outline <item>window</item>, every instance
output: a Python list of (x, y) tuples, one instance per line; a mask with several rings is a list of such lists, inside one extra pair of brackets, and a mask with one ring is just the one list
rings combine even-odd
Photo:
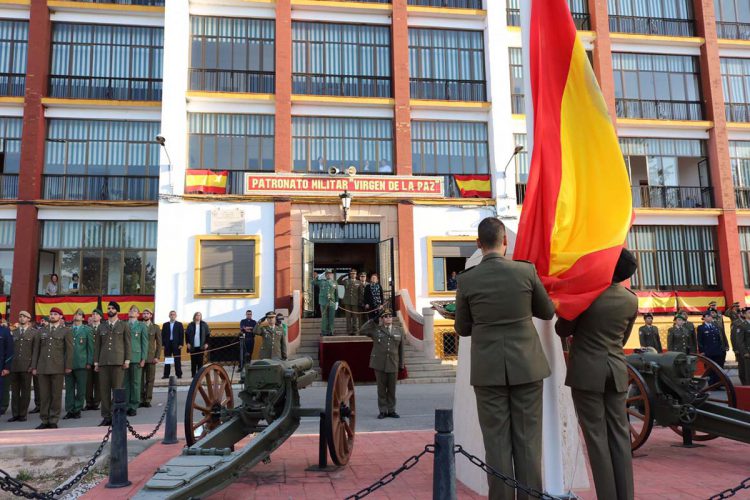
[(391, 47), (390, 26), (341, 24), (306, 22), (293, 22), (293, 93), (297, 94), (387, 98), (392, 96), (391, 83)]
[(676, 36), (694, 36), (695, 32), (693, 8), (692, 4), (693, 0), (651, 0), (647, 1), (639, 0), (608, 0), (610, 30), (614, 32)]
[(293, 168), (295, 172), (326, 173), (331, 166), (343, 171), (350, 166), (355, 166), (358, 172), (366, 174), (392, 174), (394, 170), (393, 163), (393, 123), (391, 119), (362, 118), (341, 118), (294, 116), (292, 120), (293, 148)]
[(14, 250), (16, 221), (12, 220), (0, 220), (0, 295), (10, 295), (12, 279)]
[(224, 295), (250, 298), (259, 296), (260, 243), (258, 236), (197, 236), (196, 241), (195, 297)]
[(192, 16), (191, 21), (192, 44), (191, 45), (190, 90), (254, 93), (274, 93), (275, 89), (275, 25), (274, 20), (235, 18), (204, 17)]
[(430, 294), (455, 294), (456, 286), (455, 275), (465, 269), (466, 261), (477, 251), (476, 237), (429, 237), (427, 242), (428, 254), (428, 285)]
[(418, 99), (450, 100), (465, 101), (486, 101), (486, 93), (483, 32), (418, 28), (409, 28), (409, 51), (411, 98)]
[(20, 167), (20, 158), (21, 138), (23, 119), (12, 117), (0, 117), (0, 199), (18, 199), (18, 179)]
[[(588, 7), (588, 0), (568, 0), (568, 4), (575, 24), (577, 29), (582, 30), (591, 30), (590, 17)], [(507, 0), (506, 16), (508, 26), (520, 26), (521, 22), (520, 6), (522, 0)]]
[(525, 110), (524, 95), (525, 91), (522, 52), (522, 48), (509, 48), (510, 73), (511, 87), (511, 108), (513, 114), (524, 114)]
[(750, 141), (729, 141), (729, 147), (733, 178), (737, 208), (746, 209), (750, 208)]
[(408, 0), (408, 5), (437, 7), (450, 8), (481, 9), (483, 9), (482, 0)]
[(161, 101), (162, 92), (163, 28), (63, 23), (53, 23), (52, 36), (52, 61), (50, 73), (50, 93), (51, 97), (143, 101)]
[(716, 228), (709, 226), (633, 226), (627, 238), (627, 246), (635, 255), (638, 261), (638, 270), (631, 280), (632, 289), (661, 291), (719, 289), (716, 242)]
[(661, 119), (672, 120), (703, 120), (701, 99), (699, 65), (698, 58), (691, 56), (623, 53), (613, 53), (613, 60), (617, 117), (625, 118)]
[(25, 89), (25, 78), (27, 62), (28, 42), (28, 21), (6, 20), (0, 20), (0, 95), (7, 96), (23, 96)]
[(722, 81), (725, 100), (726, 120), (732, 122), (750, 122), (750, 82), (748, 78), (750, 74), (750, 59), (734, 58), (721, 58)]
[(437, 121), (412, 121), (412, 153), (413, 171), (415, 175), (478, 174), (489, 174), (488, 124), (481, 122)]
[(750, 3), (745, 0), (714, 0), (715, 4), (718, 37), (728, 39), (750, 40)]
[(530, 156), (528, 151), (527, 134), (513, 134), (514, 142), (515, 146), (522, 146), (523, 148), (515, 157), (516, 181), (516, 200), (518, 205), (522, 205), (525, 199), (527, 182), (528, 182)]
[(744, 285), (746, 289), (750, 289), (750, 227), (739, 227), (739, 235), (740, 249), (742, 264)]
[(44, 181), (43, 198), (48, 199), (85, 200), (156, 200), (158, 189), (159, 163), (159, 146), (154, 140), (160, 129), (160, 122), (59, 119), (49, 119), (45, 152)]
[(58, 294), (73, 293), (71, 285), (74, 274), (79, 277), (79, 293), (83, 295), (119, 295), (138, 294), (151, 295), (155, 292), (157, 221), (43, 221), (39, 262), (38, 293), (43, 294), (51, 273), (59, 274)]

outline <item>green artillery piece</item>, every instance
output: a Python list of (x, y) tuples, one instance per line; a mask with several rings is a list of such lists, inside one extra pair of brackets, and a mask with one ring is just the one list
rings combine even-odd
[(750, 444), (750, 413), (736, 409), (736, 399), (734, 386), (721, 368), (711, 360), (701, 355), (688, 355), (677, 352), (656, 353), (653, 349), (639, 349), (627, 358), (630, 383), (626, 406), (630, 423), (631, 449), (636, 450), (646, 442), (655, 422), (659, 425), (669, 427), (675, 432), (683, 436), (683, 444), (691, 446), (693, 440), (704, 441), (722, 437)]
[[(237, 478), (240, 470), (270, 459), (270, 454), (285, 442), (299, 426), (301, 417), (321, 417), (321, 426), (319, 467), (326, 468), (325, 443), (336, 466), (347, 465), (353, 449), (356, 419), (354, 385), (351, 370), (346, 362), (339, 361), (334, 364), (328, 382), (325, 408), (300, 408), (299, 390), (311, 384), (318, 376), (309, 357), (289, 361), (261, 360), (245, 365), (244, 389), (238, 394), (242, 404), (236, 407), (230, 378), (221, 366), (214, 364), (205, 365), (192, 382), (186, 403), (185, 422), (187, 446), (180, 455), (161, 466), (135, 498), (140, 499), (179, 499), (203, 497), (220, 490)], [(252, 439), (235, 452), (235, 444), (252, 434)]]

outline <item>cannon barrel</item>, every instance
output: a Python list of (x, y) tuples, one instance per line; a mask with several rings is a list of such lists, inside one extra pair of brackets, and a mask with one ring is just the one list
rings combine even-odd
[(690, 379), (695, 370), (696, 364), (696, 358), (680, 352), (674, 352), (658, 353), (650, 350), (635, 353), (628, 356), (627, 361), (633, 368), (643, 374), (653, 374), (657, 372), (663, 376), (674, 380), (681, 379)]

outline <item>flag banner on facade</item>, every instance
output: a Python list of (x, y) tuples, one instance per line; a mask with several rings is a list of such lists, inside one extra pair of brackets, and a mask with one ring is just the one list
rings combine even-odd
[(120, 313), (118, 314), (118, 318), (124, 320), (128, 318), (128, 312), (133, 305), (137, 306), (141, 314), (145, 308), (147, 308), (154, 313), (154, 295), (124, 296), (121, 295), (117, 296), (102, 296), (102, 305), (106, 312), (106, 308), (109, 302), (112, 301), (117, 302), (120, 306)]
[(196, 170), (186, 170), (185, 194), (226, 194), (227, 189), (228, 171)]
[(725, 310), (726, 306), (726, 302), (723, 292), (702, 292), (677, 292), (677, 299), (679, 307), (689, 313), (704, 313), (708, 308), (710, 302), (715, 301), (716, 303), (716, 308), (721, 311)]
[[(698, 314), (702, 313), (707, 310), (710, 302), (716, 301), (718, 311), (726, 309), (726, 301), (722, 291), (669, 292), (643, 291), (645, 292), (637, 292), (639, 307), (639, 313), (643, 314), (648, 313), (656, 314), (663, 313), (674, 313), (681, 309), (689, 313)], [(746, 298), (750, 299), (750, 295)]]
[(490, 175), (454, 175), (455, 180), (460, 192), (461, 196), (465, 198), (492, 198), (491, 179)]
[(677, 310), (677, 298), (674, 292), (664, 292), (646, 291), (644, 292), (637, 292), (638, 300), (639, 313), (643, 314), (648, 313), (656, 314), (663, 313), (675, 313)]
[(531, 0), (529, 48), (531, 95), (527, 99), (533, 147), (528, 181), (514, 254), (514, 258), (533, 262), (561, 317), (572, 320), (588, 307), (598, 295), (610, 285), (615, 265), (625, 241), (632, 219), (632, 202), (630, 184), (617, 136), (603, 96), (573, 22), (566, 0)]
[(8, 307), (8, 297), (6, 296), (0, 296), (0, 311), (3, 315), (3, 317), (7, 317)]
[(37, 321), (45, 316), (49, 316), (50, 310), (55, 307), (60, 308), (63, 312), (65, 321), (72, 321), (75, 313), (79, 308), (82, 309), (87, 317), (93, 310), (99, 306), (99, 296), (56, 296), (52, 297), (40, 296), (35, 297), (35, 314)]

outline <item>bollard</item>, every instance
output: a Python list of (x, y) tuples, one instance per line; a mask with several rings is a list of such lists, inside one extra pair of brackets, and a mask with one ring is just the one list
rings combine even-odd
[(176, 378), (173, 374), (169, 380), (166, 421), (165, 424), (165, 432), (162, 444), (166, 445), (178, 443), (177, 434), (177, 406), (176, 397), (177, 389)]
[(456, 476), (454, 446), (453, 423), (452, 409), (437, 409), (435, 412), (435, 428), (436, 432), (434, 440), (435, 449), (433, 467), (433, 500), (456, 500)]
[(127, 433), (126, 402), (126, 393), (125, 389), (114, 389), (114, 396), (110, 459), (109, 476), (109, 480), (105, 487), (108, 488), (120, 488), (129, 486), (131, 483), (128, 479)]

